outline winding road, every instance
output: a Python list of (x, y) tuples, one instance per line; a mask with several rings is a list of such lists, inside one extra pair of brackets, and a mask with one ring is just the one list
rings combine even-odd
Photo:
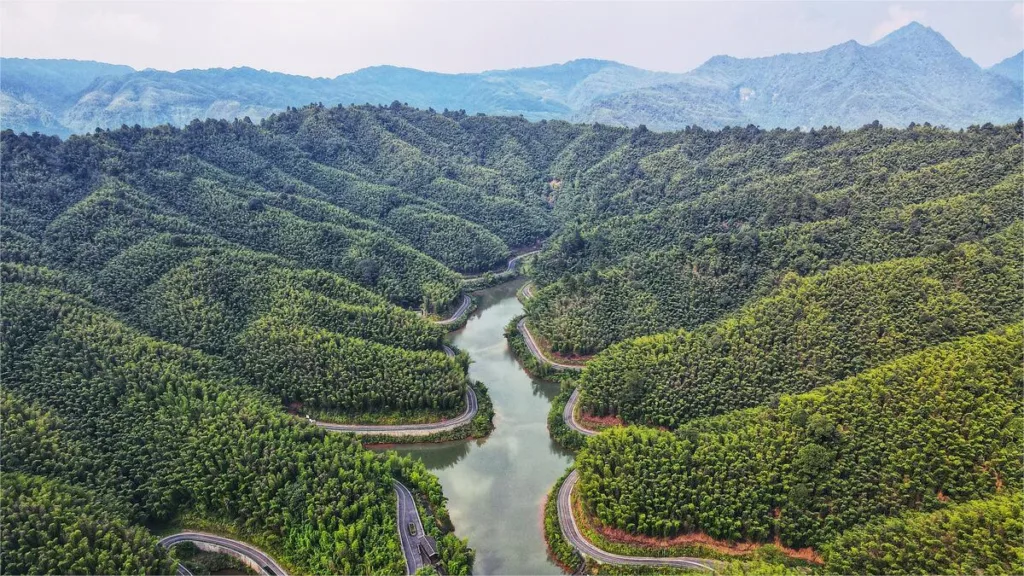
[(516, 256), (510, 259), (507, 267), (506, 272), (510, 272), (514, 270), (520, 260), (529, 256), (539, 254), (541, 250), (534, 250)]
[(563, 413), (563, 420), (569, 428), (585, 436), (593, 436), (598, 434), (598, 432), (585, 428), (576, 420), (575, 409), (579, 399), (579, 388), (577, 385), (566, 404)]
[(533, 283), (529, 282), (523, 286), (521, 292), (524, 300), (528, 300), (533, 298)]
[[(527, 257), (540, 253), (541, 250), (534, 250), (513, 257), (509, 259), (505, 270), (497, 273), (492, 273), (497, 275), (510, 274), (514, 271), (520, 260)], [(486, 275), (479, 275), (481, 276), (465, 277), (462, 279), (464, 283), (473, 283), (485, 279)]]
[[(465, 397), (466, 409), (459, 415), (453, 418), (436, 422), (415, 424), (382, 425), (360, 424), (338, 424), (316, 421), (312, 421), (315, 425), (330, 431), (363, 434), (380, 434), (394, 436), (422, 436), (440, 432), (452, 430), (470, 423), (476, 415), (478, 410), (478, 403), (476, 395), (472, 387), (467, 385)], [(455, 353), (449, 346), (443, 345), (444, 353), (450, 357), (454, 357)]]
[(701, 569), (711, 571), (715, 571), (716, 561), (692, 557), (652, 557), (626, 556), (605, 551), (597, 547), (584, 537), (577, 524), (572, 509), (572, 493), (578, 481), (578, 471), (573, 470), (563, 483), (558, 493), (557, 508), (560, 527), (564, 537), (577, 551), (602, 563), (622, 565), (635, 565), (664, 566), (678, 568)]
[[(407, 574), (413, 574), (425, 565), (424, 559), (419, 550), (421, 544), (432, 550), (437, 546), (426, 535), (412, 494), (406, 486), (395, 480), (394, 487), (397, 498), (397, 518), (399, 537), (406, 563)], [(410, 534), (409, 525), (415, 525), (415, 535)]]
[(526, 317), (518, 322), (517, 327), (518, 331), (524, 336), (524, 339), (532, 355), (540, 362), (556, 370), (580, 370), (584, 367), (580, 365), (574, 365), (559, 363), (549, 359), (542, 353), (532, 335), (526, 325)]
[(451, 316), (445, 319), (434, 322), (441, 325), (448, 325), (456, 322), (464, 315), (471, 305), (472, 301), (468, 294), (463, 294), (463, 298), (459, 306)]
[[(201, 549), (228, 554), (242, 561), (262, 574), (268, 574), (272, 576), (287, 576), (287, 572), (270, 557), (257, 548), (243, 542), (224, 537), (206, 533), (186, 531), (162, 538), (158, 543), (166, 548), (170, 548), (177, 544), (185, 542), (191, 542)], [(190, 571), (179, 563), (178, 576), (191, 576)]]

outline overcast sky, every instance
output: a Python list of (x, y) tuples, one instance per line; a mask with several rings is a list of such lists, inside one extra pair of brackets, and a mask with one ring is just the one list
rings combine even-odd
[(851, 39), (867, 44), (914, 19), (939, 31), (962, 52), (985, 67), (1024, 49), (1024, 2), (633, 2), (511, 2), (480, 0), (471, 2), (389, 1), (366, 2), (242, 1), (105, 1), (1, 0), (0, 5), (0, 54), (7, 57), (74, 58), (165, 69), (247, 66), (297, 74), (331, 77), (367, 66), (387, 64), (446, 72), (465, 72), (540, 65), (586, 57), (614, 60), (649, 69), (679, 72), (690, 70), (717, 53), (746, 57), (819, 50)]

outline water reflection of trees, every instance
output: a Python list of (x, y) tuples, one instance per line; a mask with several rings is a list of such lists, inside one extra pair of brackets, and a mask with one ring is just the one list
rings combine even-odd
[(482, 446), (486, 439), (479, 440), (465, 440), (442, 443), (413, 446), (397, 448), (396, 451), (403, 455), (407, 455), (423, 461), (429, 470), (441, 470), (450, 468), (454, 466), (468, 455), (472, 444)]
[(558, 383), (553, 382), (531, 377), (531, 383), (534, 396), (540, 397), (551, 403), (559, 393), (560, 387)]

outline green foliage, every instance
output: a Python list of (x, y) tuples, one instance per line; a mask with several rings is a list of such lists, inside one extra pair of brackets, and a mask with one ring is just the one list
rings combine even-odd
[(1020, 318), (1021, 287), (1020, 283), (1024, 227), (1019, 224), (983, 243), (967, 244), (938, 256), (887, 261), (880, 264), (840, 267), (820, 275), (803, 278), (790, 274), (771, 295), (752, 303), (733, 316), (690, 332), (682, 331), (635, 339), (613, 346), (589, 362), (580, 377), (581, 404), (595, 414), (617, 414), (628, 422), (676, 428), (693, 419), (767, 403), (782, 393), (800, 393), (859, 372), (915, 350), (964, 335), (976, 334)]
[(557, 505), (557, 494), (571, 470), (567, 470), (554, 485), (546, 497), (544, 511), (544, 534), (547, 545), (549, 556), (565, 569), (575, 570), (584, 560), (571, 544), (565, 540), (559, 523)]
[[(473, 388), (477, 397), (478, 407), (477, 414), (469, 423), (454, 429), (423, 435), (413, 435), (399, 436), (384, 434), (361, 434), (360, 438), (364, 445), (371, 444), (399, 444), (433, 442), (443, 442), (476, 438), (484, 438), (492, 432), (494, 427), (493, 421), (494, 413), (493, 404), (485, 385), (480, 382), (471, 382), (467, 384)], [(455, 414), (445, 414), (444, 417), (451, 417)], [(436, 421), (437, 417), (430, 420)]]
[(782, 396), (776, 407), (745, 410), (689, 424), (673, 434), (653, 429), (614, 428), (591, 439), (577, 457), (580, 495), (586, 507), (603, 524), (630, 532), (661, 537), (694, 530), (722, 540), (778, 541), (790, 547), (821, 546), (851, 527), (905, 511), (941, 509), (946, 501), (961, 502), (1005, 491), (1018, 490), (1024, 476), (1019, 439), (1024, 421), (1020, 399), (1022, 328), (1018, 325), (997, 332), (965, 338), (906, 356), (854, 377), (798, 396)]
[(255, 573), (251, 567), (230, 555), (222, 553), (200, 551), (192, 542), (183, 542), (173, 546), (173, 554), (193, 575), (202, 576), (214, 574), (229, 573), (246, 575)]
[(418, 208), (406, 206), (392, 211), (388, 214), (387, 222), (391, 228), (429, 255), (444, 263), (454, 270), (465, 272), (485, 271), (496, 266), (503, 265), (508, 258), (509, 252), (504, 242), (492, 233), (480, 226), (454, 216), (429, 212)]
[(0, 516), (4, 524), (0, 559), (7, 574), (105, 574), (138, 573), (172, 574), (176, 564), (157, 543), (157, 539), (144, 528), (130, 524), (123, 509), (105, 502), (88, 491), (45, 478), (6, 471), (0, 475), (3, 490), (0, 494)]
[(341, 413), (414, 411), (418, 409), (444, 410), (463, 405), (466, 382), (462, 367), (441, 352), (408, 351), (344, 336), (331, 332), (297, 326), (278, 319), (265, 318), (255, 322), (239, 337), (238, 349), (229, 355), (237, 360), (238, 373), (257, 386), (281, 397), (286, 403), (297, 402), (307, 403), (314, 409)]
[(548, 413), (547, 424), (551, 438), (564, 448), (571, 450), (578, 450), (584, 446), (587, 438), (567, 425), (564, 418), (564, 410), (573, 392), (574, 388), (571, 383), (562, 385), (559, 393), (552, 402)]
[(540, 289), (527, 307), (532, 325), (557, 351), (587, 354), (624, 339), (680, 328), (690, 329), (728, 313), (760, 295), (791, 271), (804, 275), (821, 272), (838, 265), (876, 262), (948, 251), (953, 245), (988, 237), (1018, 218), (1022, 171), (1019, 129), (1008, 126), (992, 130), (976, 129), (955, 133), (924, 127), (900, 130), (819, 131), (815, 133), (724, 131), (719, 133), (691, 132), (687, 137), (645, 134), (559, 187), (559, 203), (572, 194), (576, 221), (563, 228), (540, 257), (534, 270)]
[(873, 573), (877, 574), (1019, 574), (1024, 568), (1024, 518), (1021, 492), (1010, 492), (954, 505), (928, 513), (909, 513), (899, 517), (879, 520), (847, 531), (825, 549), (826, 572), (833, 574)]
[[(276, 402), (245, 384), (227, 376), (229, 365), (213, 357), (139, 334), (78, 298), (49, 288), (5, 283), (2, 368), (12, 400), (4, 400), (4, 430), (12, 430), (14, 451), (4, 453), (4, 470), (42, 471), (124, 503), (132, 522), (165, 522), (186, 514), (222, 522), (241, 535), (253, 534), (272, 553), (303, 569), (316, 572), (400, 571), (405, 564), (398, 546), (391, 479), (399, 469), (406, 476), (428, 476), (421, 466), (393, 456), (384, 458), (363, 450), (352, 436), (327, 433), (283, 413)], [(39, 436), (40, 450), (26, 451), (30, 433)], [(18, 550), (31, 555), (38, 544), (21, 540)]]

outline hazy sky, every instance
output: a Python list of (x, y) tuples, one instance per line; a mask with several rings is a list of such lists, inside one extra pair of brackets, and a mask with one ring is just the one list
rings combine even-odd
[(610, 59), (650, 69), (680, 72), (690, 70), (717, 53), (745, 57), (818, 50), (853, 38), (865, 44), (914, 19), (943, 33), (963, 53), (985, 67), (1024, 49), (1024, 2), (635, 2), (516, 2), (481, 0), (471, 2), (389, 1), (366, 2), (252, 1), (105, 1), (1, 0), (0, 5), (0, 54), (7, 57), (74, 58), (165, 69), (247, 66), (305, 75), (330, 77), (371, 65), (388, 64), (447, 72), (457, 72), (541, 65), (585, 57)]

